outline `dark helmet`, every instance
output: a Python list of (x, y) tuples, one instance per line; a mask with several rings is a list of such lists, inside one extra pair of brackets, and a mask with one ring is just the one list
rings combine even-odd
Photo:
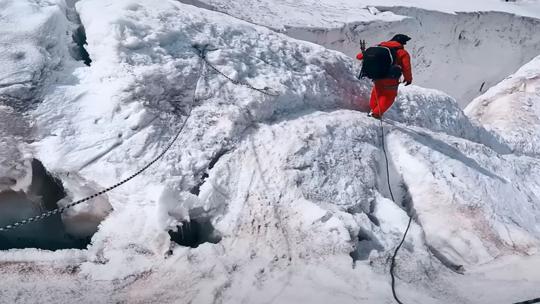
[(408, 36), (403, 34), (396, 34), (391, 40), (391, 41), (395, 41), (401, 43), (403, 45), (405, 45), (407, 42), (408, 41), (412, 39)]

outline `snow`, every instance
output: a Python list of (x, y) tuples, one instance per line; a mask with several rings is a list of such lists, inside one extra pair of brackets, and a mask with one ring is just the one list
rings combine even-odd
[[(481, 146), (450, 137), (397, 128), (407, 136), (400, 136), (394, 146), (394, 133), (389, 139), (389, 150), (396, 154), (392, 157), (395, 161), (410, 192), (410, 197), (418, 218), (426, 234), (426, 241), (441, 254), (455, 265), (474, 265), (486, 263), (509, 249), (525, 251), (537, 245), (538, 225), (538, 208), (535, 203), (536, 182), (521, 181), (521, 171), (513, 171), (525, 162), (535, 172), (538, 165), (536, 160), (526, 159), (509, 155), (494, 157), (485, 156), (495, 153), (486, 151)], [(504, 197), (504, 202), (499, 201)]]
[(25, 119), (11, 107), (5, 106), (0, 106), (0, 191), (11, 189), (18, 191), (19, 190), (28, 188), (30, 184), (31, 175), (29, 162), (25, 162), (24, 159), (29, 157), (26, 146), (20, 143), (20, 138), (28, 135), (30, 127)]
[(540, 82), (538, 77), (540, 70), (540, 57), (536, 57), (517, 71), (516, 73), (508, 77), (498, 85), (491, 88), (483, 95), (475, 99), (466, 109), (467, 114), (477, 121), (486, 128), (497, 134), (511, 147), (513, 152), (537, 157), (540, 146), (538, 146), (540, 123), (540, 107), (538, 101), (540, 94)]
[(12, 1), (4, 0), (0, 5), (1, 9), (0, 16), (0, 64), (3, 68), (0, 72), (0, 94), (7, 105), (26, 108), (36, 99), (40, 99), (42, 90), (47, 84), (45, 80), (54, 81), (54, 72), (62, 65), (70, 65), (69, 54), (69, 48), (64, 47), (69, 43), (71, 26), (64, 13), (66, 6), (62, 1), (42, 1), (38, 2), (24, 1)]
[[(90, 237), (96, 232), (99, 225), (110, 213), (112, 209), (106, 194), (94, 199), (90, 202), (80, 204), (74, 207), (69, 209), (62, 213), (62, 221), (68, 234), (75, 237)], [(78, 198), (87, 197), (101, 190), (96, 183), (87, 181), (82, 177), (74, 173), (69, 174), (58, 174), (66, 191), (66, 197), (58, 202), (58, 207), (63, 207), (74, 201)]]
[(514, 1), (484, 0), (473, 1), (459, 0), (443, 3), (426, 0), (410, 0), (412, 1), (399, 0), (395, 1), (391, 0), (363, 0), (362, 2), (366, 5), (381, 6), (392, 6), (415, 7), (424, 9), (444, 12), (448, 13), (461, 12), (487, 12), (491, 11), (500, 12), (505, 12), (521, 16), (538, 18), (540, 15), (540, 2), (536, 0), (520, 0)]
[(212, 0), (182, 0), (181, 2), (222, 12), (261, 25), (283, 30), (287, 27), (303, 27), (338, 28), (350, 22), (397, 21), (403, 18), (388, 12), (381, 13), (378, 8), (385, 7), (407, 7), (453, 14), (457, 12), (504, 12), (522, 16), (538, 18), (540, 14), (540, 4), (537, 0), (508, 2), (497, 0), (481, 0), (471, 1), (463, 0), (442, 2), (426, 0), (364, 0), (360, 1), (348, 0), (301, 0), (297, 1), (283, 0), (263, 0), (255, 2), (246, 0), (234, 1)]
[(455, 1), (444, 3), (433, 1), (319, 1), (236, 1), (205, 0), (197, 1), (195, 5), (210, 5), (212, 9), (282, 32), (294, 38), (309, 41), (344, 53), (354, 58), (360, 50), (358, 41), (366, 40), (369, 46), (388, 40), (396, 33), (404, 33), (413, 38), (405, 47), (412, 54), (413, 76), (415, 84), (444, 91), (454, 97), (463, 108), (472, 100), (500, 81), (537, 55), (540, 44), (537, 29), (540, 25), (540, 4), (536, 2), (505, 2), (498, 0), (468, 1)]
[[(370, 82), (357, 80), (358, 64), (347, 55), (217, 12), (173, 1), (129, 0), (81, 0), (75, 6), (86, 33), (92, 66), (84, 66), (66, 55), (72, 44), (64, 32), (73, 27), (60, 14), (71, 14), (65, 2), (50, 5), (57, 26), (45, 27), (43, 35), (29, 34), (29, 41), (39, 36), (63, 37), (56, 46), (59, 56), (36, 58), (45, 66), (57, 68), (40, 78), (42, 100), (24, 112), (33, 130), (17, 134), (11, 124), (0, 121), (0, 138), (9, 151), (1, 161), (3, 187), (23, 186), (29, 174), (23, 163), (34, 156), (62, 180), (69, 196), (61, 205), (105, 188), (133, 174), (163, 150), (185, 121), (185, 128), (168, 153), (145, 172), (105, 196), (65, 213), (63, 221), (74, 235), (89, 235), (99, 227), (87, 249), (50, 252), (31, 249), (0, 251), (1, 302), (109, 303), (113, 302), (156, 303), (392, 303), (388, 271), (391, 254), (400, 241), (410, 215), (415, 219), (397, 259), (397, 291), (405, 303), (476, 303), (511, 302), (534, 297), (540, 278), (528, 269), (537, 265), (540, 234), (540, 165), (534, 148), (538, 141), (535, 117), (523, 110), (537, 103), (537, 59), (471, 103), (464, 113), (458, 101), (442, 91), (415, 86), (401, 87), (398, 100), (385, 118), (384, 127), (390, 184), (395, 200), (390, 196), (379, 121), (366, 116)], [(191, 249), (172, 242), (168, 233), (190, 220), (208, 218), (222, 239), (218, 244), (205, 243)], [(330, 4), (318, 1), (311, 5), (295, 1), (303, 10), (297, 14), (279, 14), (293, 19), (299, 16), (315, 24), (318, 12), (355, 17), (355, 11), (335, 2), (333, 11), (322, 10)], [(212, 45), (206, 59), (229, 77), (258, 88), (270, 88), (280, 96), (270, 96), (230, 82), (203, 63), (193, 45)], [(402, 20), (399, 16), (360, 7), (364, 18)], [(24, 124), (18, 109), (2, 106), (0, 113), (6, 120)], [(486, 0), (458, 7), (462, 10), (503, 7)], [(43, 17), (42, 10), (21, 10), (30, 19)], [(524, 122), (498, 112), (513, 107)], [(273, 14), (259, 9), (260, 14), (273, 21)], [(11, 28), (8, 40), (23, 32)], [(67, 64), (58, 68), (57, 59)]]

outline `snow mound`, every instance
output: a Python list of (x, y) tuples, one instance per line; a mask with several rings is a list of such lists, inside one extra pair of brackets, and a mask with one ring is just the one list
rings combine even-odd
[(482, 127), (472, 123), (459, 106), (455, 99), (444, 93), (436, 90), (423, 88), (415, 86), (409, 87), (402, 87), (394, 105), (387, 113), (385, 117), (395, 121), (428, 129), (432, 131), (444, 133), (486, 145), (501, 154), (506, 154), (510, 153), (510, 148), (506, 145), (502, 143), (498, 135), (488, 131)]
[(422, 227), (428, 244), (435, 255), (441, 258), (442, 262), (453, 267), (485, 263), (500, 255), (504, 255), (514, 251), (528, 252), (537, 250), (540, 230), (537, 224), (540, 214), (536, 205), (538, 198), (538, 181), (523, 180), (523, 168), (527, 168), (527, 174), (534, 176), (539, 173), (538, 160), (511, 155), (501, 156), (484, 146), (447, 135), (397, 125), (389, 136), (389, 149), (397, 173), (402, 176), (414, 213)]
[(72, 27), (65, 14), (66, 6), (64, 1), (13, 1), (5, 0), (0, 3), (1, 10), (0, 15), (0, 64), (3, 68), (0, 72), (0, 102), (21, 109), (27, 109), (31, 103), (41, 98), (42, 91), (47, 85), (59, 80), (59, 75), (53, 72), (71, 63), (68, 46), (71, 42), (70, 32)]
[(520, 153), (538, 157), (540, 146), (540, 106), (539, 102), (540, 98), (540, 56), (535, 58), (512, 75), (508, 77), (500, 83), (489, 90), (483, 95), (475, 99), (465, 110), (467, 114), (487, 129), (492, 131), (497, 134), (503, 139), (505, 143), (511, 147), (514, 153)]

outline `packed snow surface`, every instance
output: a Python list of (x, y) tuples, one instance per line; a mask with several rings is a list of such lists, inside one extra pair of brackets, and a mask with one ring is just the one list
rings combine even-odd
[[(16, 107), (19, 103), (7, 103), (0, 108), (0, 116), (20, 124), (19, 128), (0, 120), (1, 145), (10, 151), (0, 154), (0, 191), (29, 191), (29, 160), (36, 157), (63, 182), (68, 198), (58, 202), (60, 206), (121, 181), (155, 158), (186, 123), (177, 141), (162, 159), (133, 180), (99, 198), (63, 214), (62, 223), (73, 235), (90, 235), (100, 223), (87, 250), (40, 251), (32, 248), (0, 251), (0, 303), (118, 303), (393, 303), (388, 272), (390, 257), (412, 215), (414, 222), (397, 259), (397, 289), (404, 303), (508, 303), (538, 297), (540, 255), (540, 160), (534, 151), (538, 141), (538, 64), (536, 59), (471, 103), (464, 113), (455, 99), (443, 92), (418, 86), (400, 87), (399, 97), (382, 124), (366, 115), (370, 82), (356, 80), (359, 65), (347, 55), (209, 9), (174, 1), (128, 0), (81, 0), (75, 4), (77, 18), (73, 18), (73, 3), (1, 0), (0, 6), (15, 17), (21, 10), (29, 20), (49, 20), (51, 26), (26, 32), (1, 18), (4, 40), (40, 46), (37, 37), (56, 36), (55, 52), (63, 55), (31, 57), (50, 74), (26, 74), (40, 91), (33, 107)], [(190, 224), (208, 219), (221, 241), (190, 248), (171, 241), (169, 230), (188, 233)], [(73, 43), (66, 34), (76, 28), (78, 20), (84, 25), (92, 64), (88, 68), (69, 54)], [(198, 52), (204, 45), (206, 60), (233, 80), (268, 91), (271, 95), (231, 82), (206, 64)], [(14, 89), (0, 93), (20, 102), (28, 96), (26, 87)], [(516, 115), (502, 116), (505, 107), (515, 109)], [(480, 2), (492, 8), (502, 5), (486, 0)], [(463, 5), (464, 10), (476, 10), (474, 4)], [(383, 133), (388, 166), (383, 151)], [(537, 4), (518, 2), (515, 6)]]

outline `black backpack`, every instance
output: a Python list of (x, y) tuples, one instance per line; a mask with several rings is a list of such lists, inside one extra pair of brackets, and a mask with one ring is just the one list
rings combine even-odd
[(363, 60), (361, 72), (358, 78), (362, 78), (366, 77), (375, 80), (388, 78), (392, 78), (396, 79), (401, 77), (401, 67), (397, 63), (397, 49), (381, 46), (370, 47), (363, 52)]

